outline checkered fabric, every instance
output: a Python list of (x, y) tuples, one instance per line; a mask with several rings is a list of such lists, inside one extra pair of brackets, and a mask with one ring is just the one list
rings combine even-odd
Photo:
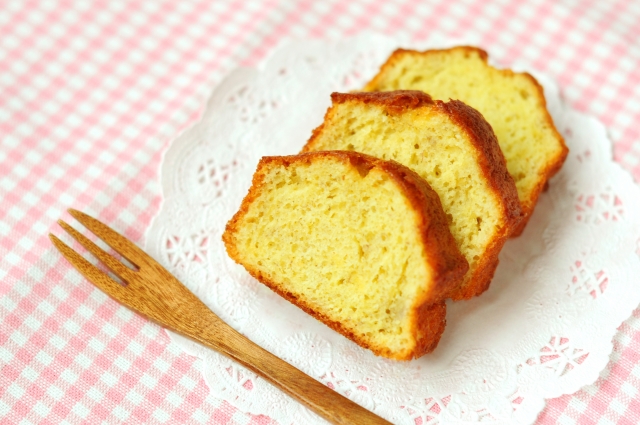
[[(158, 166), (169, 141), (195, 120), (211, 87), (236, 65), (254, 65), (285, 38), (340, 37), (364, 30), (405, 34), (419, 40), (435, 33), (459, 36), (475, 36), (500, 62), (522, 61), (557, 78), (570, 105), (600, 118), (610, 130), (616, 159), (639, 180), (640, 171), (640, 2), (629, 0), (539, 0), (524, 2), (516, 0), (332, 1), (67, 1), (5, 0), (0, 7), (0, 424), (158, 423), (271, 424), (270, 418), (251, 416), (210, 395), (199, 371), (199, 361), (181, 352), (158, 327), (128, 311), (83, 280), (52, 247), (47, 236), (59, 218), (70, 219), (64, 209), (74, 207), (96, 216), (140, 244), (145, 230), (161, 203)], [(636, 310), (615, 335), (612, 359), (596, 383), (574, 394), (550, 401), (538, 420), (543, 424), (639, 424), (640, 420), (640, 310)]]

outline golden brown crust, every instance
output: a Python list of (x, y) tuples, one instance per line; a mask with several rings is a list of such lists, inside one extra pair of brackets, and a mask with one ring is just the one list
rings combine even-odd
[[(476, 160), (494, 193), (501, 203), (504, 220), (503, 225), (494, 239), (488, 245), (483, 257), (479, 260), (472, 276), (468, 276), (463, 285), (452, 290), (449, 296), (455, 300), (469, 299), (484, 292), (488, 287), (498, 264), (498, 256), (505, 242), (517, 227), (521, 219), (521, 206), (515, 184), (507, 169), (505, 159), (496, 137), (490, 125), (478, 111), (460, 101), (454, 100), (447, 102), (432, 99), (427, 93), (414, 90), (400, 90), (388, 92), (333, 93), (331, 97), (334, 105), (349, 102), (372, 104), (383, 107), (389, 113), (400, 113), (421, 108), (436, 109), (446, 114), (466, 132), (476, 151)], [(324, 123), (314, 130), (310, 139), (303, 148), (302, 152), (312, 151), (317, 140), (324, 130), (325, 124), (330, 121), (334, 110), (333, 106), (326, 112)], [(443, 225), (448, 229), (448, 224)]]
[[(423, 304), (415, 310), (416, 318), (412, 321), (417, 325), (416, 334), (416, 348), (414, 349), (414, 358), (420, 357), (416, 353), (430, 353), (436, 348), (446, 325), (446, 305), (444, 301), (432, 304)], [(411, 358), (405, 358), (404, 360), (408, 360)]]
[[(510, 77), (520, 75), (528, 78), (535, 88), (534, 95), (548, 125), (560, 145), (560, 150), (557, 156), (549, 160), (546, 167), (539, 175), (539, 181), (532, 191), (528, 199), (521, 199), (521, 220), (513, 229), (510, 237), (516, 237), (520, 235), (526, 226), (538, 200), (540, 194), (544, 189), (549, 179), (560, 170), (568, 154), (568, 149), (563, 138), (557, 130), (553, 121), (546, 107), (546, 102), (543, 89), (536, 79), (528, 73), (517, 73), (509, 69), (497, 69), (502, 75)], [(489, 68), (487, 52), (479, 48), (471, 46), (458, 46), (447, 49), (436, 49), (419, 52), (414, 50), (396, 49), (381, 67), (379, 72), (370, 82), (365, 85), (364, 90), (375, 92), (387, 69), (392, 68), (402, 55), (430, 55), (458, 51), (462, 51), (467, 55), (477, 55)]]
[(398, 90), (390, 92), (365, 92), (343, 93), (335, 92), (331, 94), (332, 103), (337, 104), (346, 103), (350, 101), (356, 101), (367, 104), (372, 103), (383, 106), (391, 113), (400, 114), (405, 111), (429, 105), (435, 104), (430, 96), (422, 91), (412, 90)]
[[(293, 156), (273, 157), (263, 157), (259, 163), (252, 185), (239, 210), (227, 224), (223, 239), (229, 256), (238, 263), (243, 265), (251, 275), (280, 295), (327, 325), (363, 347), (370, 349), (377, 355), (400, 360), (407, 360), (418, 357), (435, 349), (444, 329), (446, 309), (443, 299), (453, 288), (457, 287), (468, 268), (468, 263), (459, 251), (448, 229), (446, 216), (443, 212), (438, 195), (414, 172), (398, 163), (382, 160), (366, 155), (354, 152), (336, 151), (322, 151)], [(242, 263), (234, 239), (238, 224), (243, 216), (247, 213), (249, 206), (260, 192), (268, 165), (273, 162), (286, 167), (293, 163), (309, 163), (328, 156), (348, 162), (364, 174), (376, 166), (392, 177), (404, 193), (419, 216), (418, 228), (423, 240), (426, 259), (432, 269), (432, 277), (431, 290), (420, 299), (416, 300), (411, 313), (414, 325), (413, 334), (416, 340), (415, 349), (404, 352), (392, 352), (386, 347), (371, 345), (337, 322), (316, 311), (302, 299), (284, 288), (256, 268)]]

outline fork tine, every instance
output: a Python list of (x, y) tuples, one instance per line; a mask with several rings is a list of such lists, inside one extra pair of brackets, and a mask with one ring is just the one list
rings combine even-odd
[(67, 209), (71, 215), (88, 229), (105, 242), (117, 252), (138, 268), (141, 266), (140, 262), (143, 261), (148, 264), (156, 262), (151, 257), (126, 238), (96, 219), (75, 209)]
[(120, 302), (124, 302), (126, 287), (121, 285), (95, 266), (89, 262), (54, 235), (50, 233), (49, 236), (52, 242), (62, 255), (89, 281), (104, 292)]
[(58, 224), (83, 246), (103, 263), (113, 272), (125, 281), (131, 281), (135, 276), (135, 272), (126, 266), (111, 255), (106, 252), (78, 231), (62, 220), (58, 220)]

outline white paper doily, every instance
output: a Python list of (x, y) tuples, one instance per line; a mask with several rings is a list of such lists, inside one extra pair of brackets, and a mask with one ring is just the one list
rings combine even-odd
[[(488, 292), (473, 300), (449, 304), (445, 334), (435, 352), (412, 362), (395, 362), (376, 357), (311, 318), (261, 285), (227, 257), (220, 237), (227, 221), (235, 212), (248, 189), (260, 156), (297, 153), (322, 120), (332, 92), (360, 89), (396, 47), (425, 49), (460, 44), (459, 40), (441, 40), (418, 44), (376, 35), (366, 34), (341, 41), (316, 40), (291, 42), (280, 48), (258, 69), (236, 69), (213, 91), (201, 120), (173, 142), (162, 163), (163, 206), (147, 233), (146, 249), (178, 277), (224, 320), (260, 345), (358, 403), (396, 424), (497, 423), (529, 424), (534, 422), (547, 399), (569, 394), (594, 381), (607, 363), (616, 329), (640, 302), (638, 239), (640, 235), (640, 189), (612, 158), (611, 145), (600, 122), (562, 105), (556, 85), (545, 76), (533, 73), (544, 86), (549, 108), (571, 151), (565, 165), (541, 198), (524, 234), (505, 245), (497, 272)], [(315, 424), (324, 422), (255, 375), (222, 356), (171, 333), (173, 340), (187, 352), (203, 359), (203, 375), (213, 394), (248, 412), (267, 415), (283, 424)]]

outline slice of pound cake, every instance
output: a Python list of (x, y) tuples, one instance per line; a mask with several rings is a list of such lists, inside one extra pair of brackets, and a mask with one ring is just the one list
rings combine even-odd
[(397, 92), (332, 94), (333, 105), (326, 113), (324, 123), (316, 129), (303, 151), (346, 150), (360, 152), (387, 160), (394, 160), (410, 168), (427, 181), (439, 196), (448, 219), (449, 228), (460, 250), (469, 263), (469, 270), (460, 287), (454, 289), (450, 295), (455, 300), (470, 298), (483, 292), (488, 287), (498, 263), (498, 255), (503, 245), (520, 220), (520, 206), (514, 182), (507, 170), (503, 156), (490, 126), (476, 110), (458, 101), (434, 101), (425, 93), (418, 91), (395, 91)]
[(228, 254), (254, 277), (288, 300), (316, 318), (377, 355), (400, 360), (416, 358), (435, 349), (445, 326), (445, 295), (458, 285), (468, 267), (448, 229), (447, 220), (437, 195), (418, 175), (401, 165), (353, 152), (321, 152), (282, 157), (264, 157), (259, 163), (252, 185), (239, 210), (227, 225), (223, 238)]
[(445, 100), (457, 99), (477, 109), (492, 126), (506, 160), (508, 169), (515, 181), (522, 209), (523, 219), (513, 236), (519, 235), (524, 228), (548, 179), (560, 169), (568, 153), (564, 140), (556, 129), (547, 109), (542, 88), (530, 74), (497, 69), (487, 63), (487, 52), (473, 47), (456, 47), (449, 49), (420, 52), (408, 50), (398, 50), (393, 53), (372, 81), (367, 84), (364, 91), (420, 90), (429, 94), (432, 98)]

